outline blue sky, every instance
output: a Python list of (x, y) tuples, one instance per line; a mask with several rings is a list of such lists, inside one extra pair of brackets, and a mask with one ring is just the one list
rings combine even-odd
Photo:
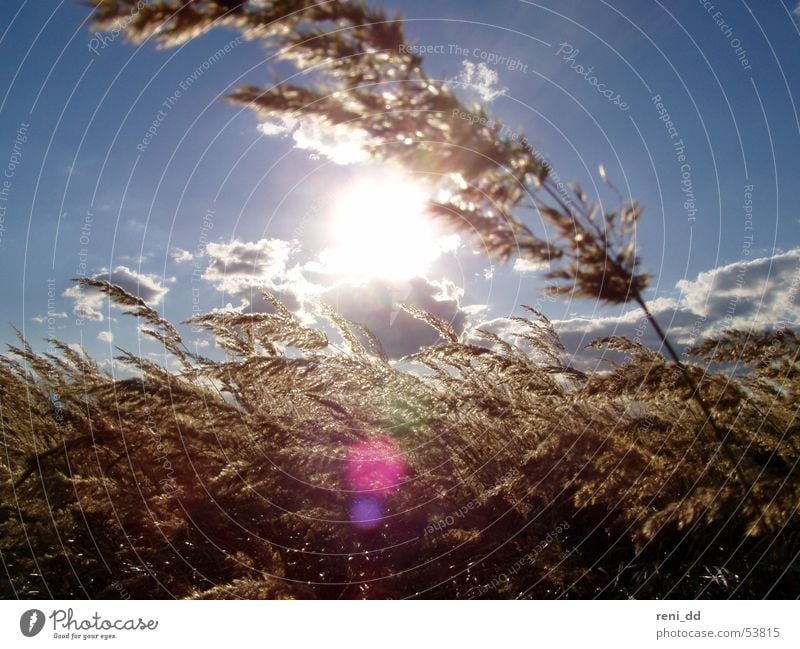
[[(97, 297), (71, 293), (69, 277), (101, 273), (137, 290), (173, 321), (228, 304), (236, 308), (254, 285), (282, 289), (291, 300), (295, 286), (309, 281), (302, 271), (325, 246), (334, 196), (369, 172), (367, 165), (341, 165), (285, 136), (264, 135), (254, 114), (221, 98), (238, 83), (269, 84), (295, 72), (285, 64), (266, 63), (263, 47), (220, 28), (173, 50), (131, 45), (121, 37), (100, 41), (86, 28), (87, 8), (73, 1), (44, 0), (1, 4), (0, 162), (6, 183), (0, 206), (0, 320), (20, 328), (34, 342), (53, 334), (103, 357), (111, 343), (136, 350), (141, 344), (134, 326)], [(645, 208), (638, 236), (644, 267), (655, 276), (649, 297), (679, 343), (687, 343), (720, 327), (796, 323), (800, 188), (796, 178), (800, 147), (798, 47), (800, 40), (793, 3), (721, 1), (626, 1), (603, 2), (499, 0), (495, 2), (394, 0), (375, 4), (407, 17), (406, 32), (412, 43), (439, 48), (425, 59), (430, 76), (455, 80), (466, 101), (488, 96), (490, 112), (537, 145), (563, 180), (578, 180), (590, 194), (610, 198), (596, 171), (600, 163), (623, 192), (639, 199)], [(539, 273), (493, 263), (466, 244), (444, 253), (421, 275), (387, 292), (431, 309), (464, 328), (484, 323), (505, 334), (520, 303), (537, 303), (543, 283)], [(386, 300), (378, 299), (382, 313), (373, 314), (363, 296), (388, 294), (377, 278), (358, 290), (331, 284), (318, 289), (351, 316), (365, 320), (401, 354), (428, 340), (428, 334), (386, 314)], [(629, 307), (603, 308), (584, 300), (544, 304), (573, 348), (588, 337), (614, 332), (635, 335), (641, 321)], [(615, 104), (578, 73), (586, 68), (620, 100)], [(204, 66), (215, 53), (226, 46), (229, 53)], [(11, 341), (13, 330), (5, 325), (0, 337)], [(668, 113), (673, 131), (659, 118)], [(187, 331), (188, 339), (211, 345)]]

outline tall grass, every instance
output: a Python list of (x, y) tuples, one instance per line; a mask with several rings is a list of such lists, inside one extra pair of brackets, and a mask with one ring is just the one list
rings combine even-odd
[[(443, 341), (405, 359), (427, 366), (430, 371), (401, 370), (359, 342), (358, 327), (331, 313), (348, 346), (330, 347), (323, 332), (305, 329), (278, 302), (270, 314), (213, 313), (195, 320), (225, 343), (229, 356), (221, 363), (183, 352), (179, 333), (144, 306), (138, 315), (158, 324), (152, 334), (168, 342), (182, 369), (171, 371), (128, 353), (120, 358), (141, 376), (115, 380), (89, 359), (63, 344), (59, 355), (36, 354), (23, 342), (0, 361), (4, 472), (1, 550), (6, 572), (3, 597), (116, 597), (121, 587), (133, 597), (517, 597), (605, 597), (789, 596), (797, 593), (797, 440), (798, 340), (795, 334), (731, 332), (694, 350), (703, 359), (746, 363), (747, 370), (732, 377), (693, 363), (685, 366), (708, 403), (762, 506), (755, 508), (717, 445), (697, 434), (707, 423), (674, 362), (623, 339), (601, 341), (630, 355), (610, 372), (579, 373), (564, 366), (556, 333), (541, 314), (519, 320), (520, 333), (531, 343), (523, 348), (495, 339), (489, 347), (466, 344), (431, 316), (416, 313), (441, 332)], [(351, 449), (373, 439), (407, 467), (388, 484), (355, 486), (348, 481), (354, 462), (366, 462), (367, 474), (386, 457), (354, 459)], [(381, 522), (366, 529), (352, 513), (355, 501), (379, 493)], [(137, 300), (120, 289), (108, 287), (116, 299)]]

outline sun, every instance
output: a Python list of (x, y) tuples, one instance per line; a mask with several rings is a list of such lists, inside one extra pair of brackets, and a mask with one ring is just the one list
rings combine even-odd
[(424, 275), (439, 256), (454, 246), (453, 236), (447, 237), (436, 226), (427, 210), (429, 192), (423, 184), (398, 173), (386, 173), (379, 175), (371, 174), (342, 189), (335, 198), (331, 207), (330, 233), (332, 246), (321, 255), (321, 261), (329, 271), (357, 282), (378, 279), (401, 281)]

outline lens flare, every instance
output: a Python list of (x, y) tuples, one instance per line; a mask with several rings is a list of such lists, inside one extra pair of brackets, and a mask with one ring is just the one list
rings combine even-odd
[(357, 498), (350, 506), (350, 519), (359, 529), (366, 530), (370, 530), (376, 528), (380, 523), (384, 512), (382, 504), (378, 498), (373, 497)]
[(356, 443), (350, 448), (347, 458), (347, 478), (351, 488), (363, 491), (373, 491), (384, 492), (399, 485), (407, 473), (407, 464), (401, 451), (392, 440), (386, 437), (381, 437)]
[(436, 227), (428, 213), (428, 189), (422, 184), (398, 174), (388, 173), (371, 175), (343, 189), (331, 205), (331, 222), (332, 246), (321, 253), (320, 260), (325, 271), (347, 278), (352, 282), (363, 283), (374, 278), (392, 281), (404, 281), (426, 273), (434, 261), (454, 247), (452, 235), (448, 237)]

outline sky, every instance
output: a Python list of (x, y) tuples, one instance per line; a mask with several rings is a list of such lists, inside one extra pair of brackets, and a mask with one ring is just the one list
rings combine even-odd
[[(130, 289), (175, 323), (216, 308), (259, 307), (258, 288), (274, 290), (309, 324), (318, 320), (311, 304), (323, 300), (374, 330), (394, 358), (436, 341), (435, 333), (397, 308), (403, 301), (438, 314), (469, 338), (478, 326), (512, 337), (521, 304), (538, 305), (552, 318), (571, 351), (595, 338), (615, 333), (658, 344), (632, 305), (604, 306), (588, 300), (545, 300), (542, 270), (513, 259), (504, 264), (489, 259), (475, 243), (409, 219), (382, 233), (384, 241), (353, 239), (371, 215), (363, 202), (388, 197), (386, 213), (412, 212), (417, 186), (365, 160), (352, 134), (294, 124), (263, 124), (256, 114), (223, 98), (238, 84), (270, 85), (297, 72), (286, 64), (267, 60), (263, 46), (218, 28), (173, 50), (131, 44), (118, 34), (94, 35), (88, 28), (89, 8), (71, 0), (15, 1), (0, 3), (0, 232), (0, 341), (12, 342), (15, 326), (40, 350), (53, 335), (106, 359), (118, 346), (157, 357), (158, 345), (143, 340), (133, 321), (96, 294), (75, 288), (70, 278), (99, 275)], [(388, 0), (373, 4), (404, 17), (408, 41), (429, 50), (424, 67), (431, 77), (448, 80), (465, 102), (482, 102), (493, 116), (535, 144), (564, 184), (575, 180), (592, 196), (609, 197), (598, 170), (600, 164), (623, 194), (637, 199), (645, 207), (637, 237), (644, 269), (654, 277), (646, 297), (680, 348), (727, 327), (795, 326), (799, 317), (796, 294), (800, 281), (800, 184), (797, 180), (800, 143), (798, 47), (800, 10), (791, 1), (689, 0), (542, 1)], [(189, 344), (204, 353), (214, 353), (214, 341), (187, 325), (182, 329)]]

